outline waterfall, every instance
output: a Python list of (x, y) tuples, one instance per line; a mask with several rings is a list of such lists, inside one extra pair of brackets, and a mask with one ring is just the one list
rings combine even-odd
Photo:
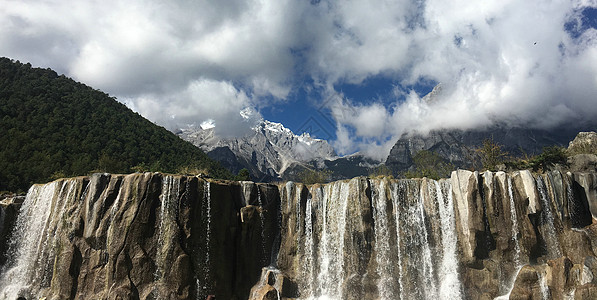
[(396, 183), (393, 184), (392, 189), (392, 203), (394, 211), (394, 220), (396, 228), (396, 246), (398, 275), (399, 299), (401, 300), (404, 298), (403, 294), (404, 284), (403, 280), (402, 259), (402, 240), (400, 232), (400, 208), (399, 204), (405, 201), (406, 186), (404, 185), (404, 181), (400, 181), (400, 185)]
[[(217, 292), (218, 297), (244, 299), (249, 295), (244, 291), (257, 277), (263, 252), (272, 244), (274, 259), (252, 291), (269, 293), (269, 299), (336, 300), (370, 299), (385, 300), (488, 298), (505, 299), (519, 296), (531, 285), (535, 297), (549, 298), (557, 294), (567, 295), (583, 283), (571, 282), (571, 287), (560, 285), (560, 277), (546, 275), (546, 261), (569, 252), (570, 243), (558, 243), (558, 233), (564, 237), (571, 230), (583, 232), (572, 237), (581, 257), (591, 257), (591, 240), (594, 234), (583, 225), (591, 213), (588, 190), (594, 182), (578, 182), (575, 177), (533, 176), (527, 170), (515, 173), (486, 173), (482, 179), (476, 172), (458, 171), (450, 180), (371, 178), (360, 178), (310, 186), (292, 183), (272, 185), (250, 183), (243, 191), (245, 198), (239, 198), (237, 183), (217, 183), (192, 177), (154, 173), (123, 176), (119, 175), (61, 180), (31, 187), (16, 216), (13, 212), (17, 204), (1, 214), (10, 224), (17, 223), (11, 230), (6, 263), (0, 271), (0, 299), (85, 297), (91, 291), (102, 297), (136, 291), (141, 298), (168, 298), (174, 295), (202, 300)], [(571, 257), (570, 279), (581, 270), (584, 284), (591, 283), (593, 266)], [(485, 252), (469, 251), (468, 247), (483, 248), (490, 237), (497, 246)], [(539, 263), (528, 265), (514, 287), (515, 279), (528, 258), (526, 253)], [(538, 281), (527, 281), (529, 272), (536, 272)], [(243, 217), (252, 216), (250, 225), (242, 223)], [(577, 229), (568, 214), (579, 222)]]
[(158, 239), (159, 245), (156, 260), (156, 272), (154, 275), (156, 281), (160, 281), (164, 279), (166, 275), (165, 273), (171, 261), (171, 253), (167, 253), (172, 249), (171, 245), (176, 241), (178, 228), (176, 223), (177, 213), (178, 197), (180, 193), (180, 180), (169, 175), (162, 178), (162, 188), (160, 196), (160, 215), (158, 231)]
[(312, 290), (309, 288), (313, 286), (313, 259), (314, 247), (313, 232), (312, 209), (312, 200), (311, 195), (309, 195), (306, 202), (305, 215), (305, 231), (304, 260), (304, 264), (301, 265), (301, 276), (303, 280), (304, 284), (301, 286), (302, 290), (306, 293), (305, 297), (312, 297)]
[(318, 290), (322, 298), (338, 299), (342, 299), (342, 291), (344, 280), (344, 236), (346, 225), (346, 216), (349, 199), (348, 200), (349, 183), (343, 182), (335, 182), (325, 186), (322, 201), (322, 232), (320, 242), (321, 252), (320, 250), (318, 260), (320, 264), (318, 272)]
[(495, 298), (496, 300), (509, 299), (511, 293), (517, 276), (523, 265), (521, 261), (521, 252), (520, 243), (518, 238), (519, 232), (518, 225), (517, 216), (513, 193), (512, 182), (512, 178), (509, 176), (507, 176), (507, 186), (510, 209), (511, 228), (511, 232), (512, 238), (514, 244), (514, 248), (513, 261), (516, 267), (516, 271), (512, 274), (508, 282), (508, 286), (507, 293), (503, 295), (499, 296)]
[(7, 299), (15, 299), (20, 296), (37, 298), (44, 289), (49, 287), (52, 277), (55, 252), (60, 242), (56, 237), (58, 232), (62, 229), (63, 223), (60, 217), (67, 202), (72, 201), (76, 192), (76, 184), (72, 181), (56, 181), (43, 185), (35, 185), (31, 187), (21, 208), (14, 228), (9, 246), (9, 259), (0, 276), (0, 285), (3, 289), (0, 294), (0, 298)]
[[(429, 181), (423, 190), (422, 180), (399, 180), (375, 179), (369, 181), (371, 199), (361, 192), (358, 179), (348, 182), (337, 182), (310, 188), (304, 210), (304, 225), (301, 229), (297, 249), (300, 260), (298, 273), (301, 293), (300, 299), (358, 299), (361, 289), (352, 285), (361, 283), (354, 272), (358, 269), (359, 257), (349, 257), (349, 244), (360, 240), (349, 234), (363, 229), (358, 218), (361, 208), (358, 204), (363, 200), (370, 200), (371, 217), (373, 221), (372, 238), (372, 274), (359, 274), (375, 280), (377, 300), (402, 299), (459, 299), (463, 297), (458, 271), (456, 224), (450, 181)], [(438, 207), (437, 217), (428, 218), (425, 206), (425, 198)], [(438, 228), (441, 241), (432, 241), (437, 244), (432, 246), (431, 226)], [(286, 189), (287, 195), (294, 196), (293, 201), (300, 201), (300, 192), (291, 193)]]
[(540, 290), (542, 297), (543, 300), (548, 300), (551, 298), (550, 295), (549, 289), (547, 283), (547, 279), (544, 273), (545, 272), (544, 270), (538, 272), (538, 278)]
[(390, 238), (387, 211), (387, 202), (385, 180), (378, 181), (373, 181), (372, 193), (373, 211), (375, 231), (374, 232), (377, 273), (379, 277), (378, 284), (379, 296), (383, 299), (389, 299), (396, 294), (395, 293), (393, 283), (394, 283), (393, 264), (390, 254), (391, 251), (389, 241)]
[(512, 180), (510, 176), (507, 177), (509, 203), (510, 205), (510, 213), (512, 229), (511, 231), (515, 249), (514, 258), (513, 257), (514, 262), (517, 266), (520, 265), (520, 255), (521, 251), (518, 237), (519, 233), (517, 217), (516, 209), (514, 199), (512, 185)]
[(301, 247), (302, 243), (301, 242), (302, 237), (301, 230), (302, 225), (301, 222), (302, 218), (301, 217), (301, 194), (302, 188), (298, 188), (300, 187), (296, 185), (294, 185), (295, 191), (295, 196), (294, 198), (296, 203), (295, 212), (296, 219), (295, 226), (296, 243), (297, 247), (297, 252), (302, 254), (303, 250)]
[(206, 269), (206, 275), (209, 271), (210, 261), (210, 252), (211, 230), (211, 183), (208, 181), (204, 181), (204, 199), (206, 215), (206, 236), (205, 243), (206, 247), (205, 258), (205, 263), (204, 265)]
[(435, 283), (434, 272), (431, 250), (429, 243), (423, 203), (421, 195), (420, 182), (413, 180), (406, 180), (406, 202), (402, 204), (404, 212), (400, 214), (400, 226), (402, 229), (404, 245), (403, 249), (405, 253), (409, 254), (406, 260), (406, 273), (410, 281), (403, 288), (404, 295), (403, 299), (432, 299), (437, 298), (437, 291)]
[(212, 207), (211, 200), (211, 183), (205, 179), (203, 182), (202, 212), (202, 218), (205, 224), (205, 239), (203, 243), (204, 248), (200, 247), (203, 251), (204, 259), (200, 264), (201, 266), (201, 270), (197, 271), (196, 277), (197, 299), (202, 300), (211, 292), (210, 276), (211, 270), (211, 257), (210, 259), (211, 251), (210, 245), (211, 239), (211, 211)]
[(266, 251), (265, 222), (265, 216), (263, 212), (264, 208), (263, 207), (263, 202), (259, 185), (255, 185), (257, 192), (258, 207), (257, 209), (259, 214), (260, 222), (261, 247), (262, 252), (264, 256), (262, 258), (262, 263), (264, 263), (267, 258), (265, 257)]
[(457, 242), (455, 226), (454, 209), (452, 195), (452, 189), (448, 182), (442, 181), (441, 186), (439, 181), (434, 181), (436, 192), (440, 218), (442, 243), (443, 247), (443, 253), (441, 266), (439, 273), (440, 286), (439, 293), (443, 299), (462, 299), (461, 286), (458, 274)]
[(562, 256), (558, 240), (558, 238), (555, 226), (555, 220), (552, 211), (550, 203), (550, 199), (548, 198), (543, 178), (539, 175), (536, 180), (537, 188), (540, 194), (540, 198), (542, 209), (541, 215), (541, 219), (543, 226), (543, 235), (547, 248), (548, 256), (552, 258)]

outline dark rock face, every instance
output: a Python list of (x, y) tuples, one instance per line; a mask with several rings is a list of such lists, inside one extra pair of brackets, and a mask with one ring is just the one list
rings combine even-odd
[(0, 266), (4, 265), (7, 259), (8, 241), (10, 237), (12, 229), (17, 218), (18, 212), (21, 205), (24, 199), (24, 196), (12, 196), (1, 200), (0, 203)]
[[(594, 299), (597, 289), (597, 173), (553, 173), (533, 174), (529, 171), (482, 173), (460, 170), (452, 173), (451, 178), (437, 181), (426, 179), (359, 178), (311, 186), (290, 182), (276, 186), (249, 182), (219, 182), (196, 177), (152, 173), (123, 175), (96, 174), (92, 176), (60, 180), (31, 188), (17, 218), (9, 256), (0, 273), (0, 298), (96, 299), (206, 299), (209, 294), (219, 299), (305, 299), (321, 297), (332, 299), (527, 299)], [(0, 205), (4, 216), (9, 206)]]
[(277, 234), (278, 189), (274, 186), (245, 183), (227, 183), (206, 181), (200, 178), (147, 173), (127, 175), (96, 174), (90, 178), (84, 177), (57, 181), (32, 187), (17, 219), (16, 244), (0, 279), (0, 298), (16, 299), (19, 295), (33, 300), (42, 297), (68, 299), (203, 299), (214, 293), (218, 299), (246, 299), (253, 284), (258, 280), (261, 268), (270, 264), (272, 243)]
[(397, 171), (408, 170), (413, 165), (412, 157), (422, 150), (428, 150), (434, 152), (457, 167), (469, 167), (474, 155), (474, 149), (479, 148), (484, 140), (489, 137), (495, 142), (505, 147), (502, 149), (513, 155), (528, 154), (537, 154), (542, 151), (543, 147), (556, 145), (565, 146), (576, 134), (578, 130), (566, 130), (552, 131), (536, 130), (495, 126), (484, 130), (434, 130), (427, 135), (413, 134), (406, 134), (401, 137), (392, 148), (385, 164)]
[(567, 163), (568, 161), (568, 167), (571, 171), (576, 172), (597, 172), (597, 155), (593, 154), (577, 154), (569, 157)]

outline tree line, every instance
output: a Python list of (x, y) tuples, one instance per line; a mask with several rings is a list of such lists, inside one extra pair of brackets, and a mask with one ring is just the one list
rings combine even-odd
[(192, 144), (181, 139), (170, 131), (149, 121), (105, 93), (58, 74), (50, 69), (32, 68), (30, 64), (25, 64), (6, 58), (0, 58), (0, 190), (25, 191), (31, 184), (46, 182), (58, 177), (84, 175), (95, 172), (127, 173), (137, 171), (157, 171), (174, 173), (184, 169), (195, 169), (216, 178), (233, 179), (233, 175)]

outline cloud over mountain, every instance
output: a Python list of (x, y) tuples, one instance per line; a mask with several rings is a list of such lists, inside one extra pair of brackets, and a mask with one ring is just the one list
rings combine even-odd
[[(313, 87), (322, 92), (314, 101), (324, 103), (336, 123), (336, 147), (340, 154), (363, 150), (379, 153), (388, 150), (392, 140), (405, 131), (413, 129), (424, 131), (440, 126), (466, 128), (486, 125), (496, 120), (516, 124), (544, 127), (597, 117), (597, 58), (596, 1), (442, 1), (438, 0), (416, 1), (177, 1), (168, 3), (161, 1), (24, 1), (0, 0), (0, 55), (31, 62), (37, 66), (50, 67), (116, 96), (147, 117), (170, 128), (213, 120), (222, 135), (246, 133), (246, 121), (238, 111), (252, 108), (257, 119), (261, 108), (289, 101), (298, 101), (296, 90)], [(343, 84), (358, 85), (375, 76), (389, 77), (396, 86), (394, 94), (363, 102), (345, 96), (336, 86)], [(413, 87), (422, 82), (442, 82), (442, 92), (434, 103), (423, 102)]]

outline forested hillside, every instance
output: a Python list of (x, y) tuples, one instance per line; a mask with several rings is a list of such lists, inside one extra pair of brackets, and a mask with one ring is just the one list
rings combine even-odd
[(54, 177), (81, 175), (94, 171), (111, 172), (152, 171), (175, 172), (183, 168), (205, 169), (212, 177), (231, 178), (230, 172), (211, 160), (199, 149), (165, 129), (152, 123), (106, 94), (57, 73), (49, 69), (32, 68), (30, 64), (25, 64), (6, 58), (0, 58), (0, 190), (25, 190), (33, 183), (48, 181)]

